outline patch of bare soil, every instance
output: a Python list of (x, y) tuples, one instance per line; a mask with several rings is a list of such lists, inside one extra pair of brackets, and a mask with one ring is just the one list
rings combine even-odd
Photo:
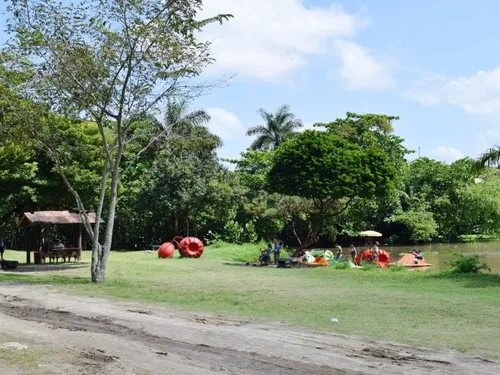
[[(0, 330), (26, 344), (45, 344), (71, 367), (67, 374), (232, 374), (280, 374), (287, 375), (310, 374), (460, 374), (497, 374), (500, 363), (476, 358), (466, 358), (455, 352), (439, 352), (386, 343), (380, 343), (347, 337), (297, 329), (281, 324), (269, 325), (198, 314), (179, 312), (163, 307), (63, 295), (50, 288), (0, 284)], [(6, 368), (1, 373), (6, 375), (15, 374)], [(58, 367), (57, 359), (54, 364), (53, 374)]]

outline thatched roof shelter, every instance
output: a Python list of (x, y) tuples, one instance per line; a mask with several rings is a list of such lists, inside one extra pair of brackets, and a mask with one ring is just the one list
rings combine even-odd
[[(78, 252), (78, 259), (81, 259), (82, 243), (82, 229), (83, 219), (81, 215), (76, 213), (72, 213), (68, 211), (37, 211), (33, 213), (25, 212), (19, 223), (20, 226), (31, 228), (30, 231), (37, 227), (41, 228), (36, 233), (32, 232), (30, 236), (34, 243), (33, 245), (29, 245), (27, 251), (27, 264), (31, 264), (31, 254), (32, 249), (35, 253), (35, 263), (40, 263), (44, 260), (43, 243), (47, 244), (50, 240), (47, 233), (48, 229), (52, 226), (63, 225), (74, 225), (78, 226), (77, 243), (76, 249)], [(95, 214), (89, 212), (88, 217), (91, 225), (95, 223)]]
[[(68, 211), (38, 211), (33, 213), (25, 212), (19, 224), (19, 225), (26, 226), (55, 225), (79, 224), (83, 223), (82, 217), (76, 213), (71, 213)], [(89, 218), (90, 224), (95, 224), (95, 214), (91, 213), (92, 214), (88, 214)]]

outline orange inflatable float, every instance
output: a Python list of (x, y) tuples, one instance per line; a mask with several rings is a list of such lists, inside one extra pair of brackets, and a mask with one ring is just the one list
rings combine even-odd
[[(356, 255), (354, 263), (359, 266), (361, 262), (361, 260), (367, 260), (369, 261), (373, 259), (374, 255), (374, 250), (370, 249), (366, 249), (368, 250), (365, 250), (361, 253)], [(383, 249), (379, 249), (379, 254), (376, 263), (382, 267), (385, 267), (390, 263), (391, 259), (390, 255), (387, 251)]]
[(180, 254), (184, 257), (198, 258), (202, 255), (204, 250), (204, 246), (201, 240), (197, 238), (193, 237), (188, 237), (181, 240), (178, 244)]
[(158, 250), (158, 257), (163, 259), (168, 258), (172, 258), (175, 251), (175, 248), (173, 244), (174, 243), (168, 242), (161, 245)]

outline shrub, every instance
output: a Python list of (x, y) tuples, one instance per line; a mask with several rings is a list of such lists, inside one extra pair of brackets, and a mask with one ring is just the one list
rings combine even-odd
[(475, 254), (468, 256), (456, 251), (451, 252), (455, 256), (456, 260), (447, 261), (446, 263), (451, 266), (451, 272), (456, 273), (469, 273), (478, 274), (481, 270), (485, 270), (492, 271), (487, 264), (479, 261), (480, 256), (479, 254)]

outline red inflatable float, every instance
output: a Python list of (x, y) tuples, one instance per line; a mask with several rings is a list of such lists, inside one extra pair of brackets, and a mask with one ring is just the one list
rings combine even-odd
[(168, 258), (172, 258), (175, 251), (175, 248), (173, 244), (174, 243), (168, 242), (161, 245), (158, 250), (158, 257), (163, 259)]
[[(386, 267), (389, 262), (391, 261), (390, 254), (386, 251), (382, 249), (379, 249), (379, 254), (378, 258), (376, 262), (378, 264), (382, 267)], [(355, 264), (358, 265), (361, 263), (361, 260), (369, 260), (373, 259), (373, 256), (374, 252), (372, 249), (368, 249), (357, 255), (355, 259)]]
[(180, 254), (184, 257), (199, 258), (202, 254), (204, 250), (204, 246), (201, 240), (197, 238), (193, 237), (188, 237), (181, 240), (178, 244)]

